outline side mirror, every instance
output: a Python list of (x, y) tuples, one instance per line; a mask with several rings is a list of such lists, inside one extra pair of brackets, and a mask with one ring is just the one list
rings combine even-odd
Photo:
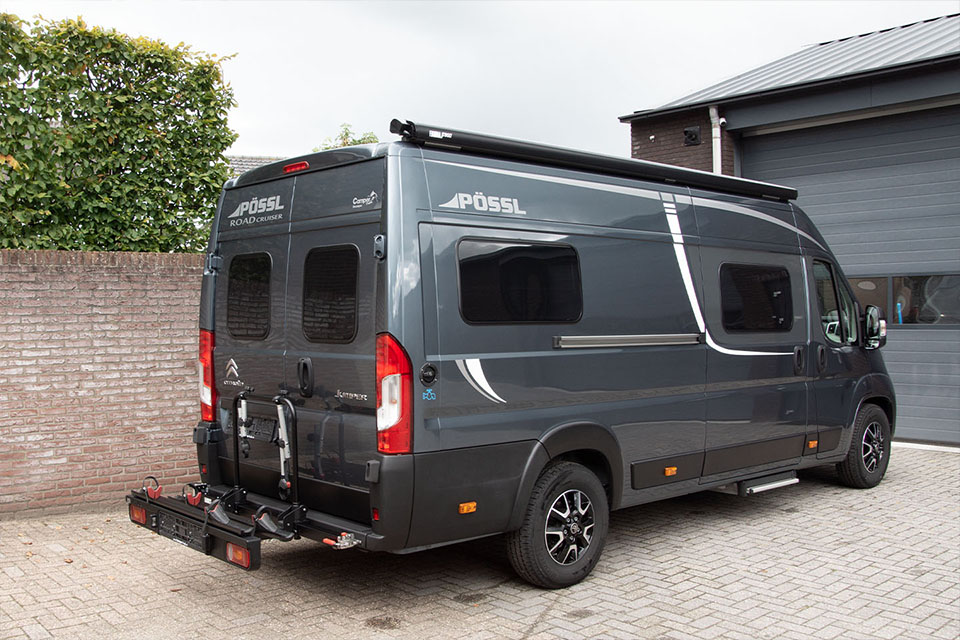
[(873, 305), (868, 305), (865, 310), (863, 325), (863, 334), (865, 338), (865, 347), (868, 349), (876, 349), (885, 345), (887, 332), (886, 325), (886, 321), (880, 318), (880, 312), (879, 308)]

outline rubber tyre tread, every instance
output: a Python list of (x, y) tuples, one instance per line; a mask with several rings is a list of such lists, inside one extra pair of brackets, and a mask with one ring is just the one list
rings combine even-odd
[[(835, 466), (841, 483), (852, 488), (864, 489), (876, 487), (883, 478), (890, 460), (891, 446), (891, 433), (888, 419), (885, 412), (879, 406), (872, 404), (863, 404), (855, 420), (850, 446), (846, 458)], [(881, 463), (875, 472), (869, 474), (864, 465), (862, 459), (861, 445), (865, 428), (874, 421), (879, 423), (884, 441), (884, 451)]]
[[(566, 461), (553, 462), (545, 468), (532, 489), (530, 499), (520, 529), (507, 535), (507, 552), (510, 563), (521, 578), (534, 585), (548, 589), (558, 589), (576, 584), (588, 576), (600, 558), (609, 527), (609, 509), (606, 493), (598, 478), (587, 468), (579, 464)], [(557, 564), (550, 556), (543, 538), (547, 510), (561, 493), (570, 489), (578, 489), (587, 494), (593, 506), (595, 520), (593, 537), (585, 554), (575, 562), (568, 566)]]

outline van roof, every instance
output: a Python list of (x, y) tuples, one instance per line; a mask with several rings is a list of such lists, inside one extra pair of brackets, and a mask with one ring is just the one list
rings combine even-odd
[[(573, 169), (606, 175), (643, 179), (670, 184), (720, 191), (733, 194), (784, 201), (798, 198), (798, 192), (794, 188), (642, 160), (605, 155), (463, 131), (442, 127), (394, 119), (390, 126), (391, 132), (402, 136), (403, 142), (442, 150), (457, 151), (473, 155), (522, 161), (545, 166)], [(284, 177), (289, 173), (311, 171), (358, 162), (388, 155), (390, 148), (406, 144), (393, 142), (355, 146), (313, 153), (268, 164), (249, 171), (227, 182), (225, 188), (230, 189)]]

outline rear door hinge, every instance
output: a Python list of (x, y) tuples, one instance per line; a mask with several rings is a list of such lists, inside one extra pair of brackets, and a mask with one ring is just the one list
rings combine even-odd
[(386, 255), (386, 246), (385, 248), (386, 240), (384, 234), (379, 234), (374, 237), (374, 257), (378, 260), (383, 260)]
[(223, 264), (223, 260), (222, 256), (214, 254), (207, 254), (205, 262), (204, 269), (207, 272), (213, 272), (217, 271), (221, 268)]

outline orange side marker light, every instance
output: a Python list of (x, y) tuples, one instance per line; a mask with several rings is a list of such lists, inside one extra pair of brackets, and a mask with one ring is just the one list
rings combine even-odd
[(665, 467), (664, 470), (664, 475), (669, 477), (670, 476), (675, 476), (677, 473), (677, 467), (675, 466), (671, 466), (669, 467)]
[(466, 514), (475, 512), (477, 508), (477, 503), (474, 501), (468, 502), (460, 503), (458, 509), (459, 514)]

